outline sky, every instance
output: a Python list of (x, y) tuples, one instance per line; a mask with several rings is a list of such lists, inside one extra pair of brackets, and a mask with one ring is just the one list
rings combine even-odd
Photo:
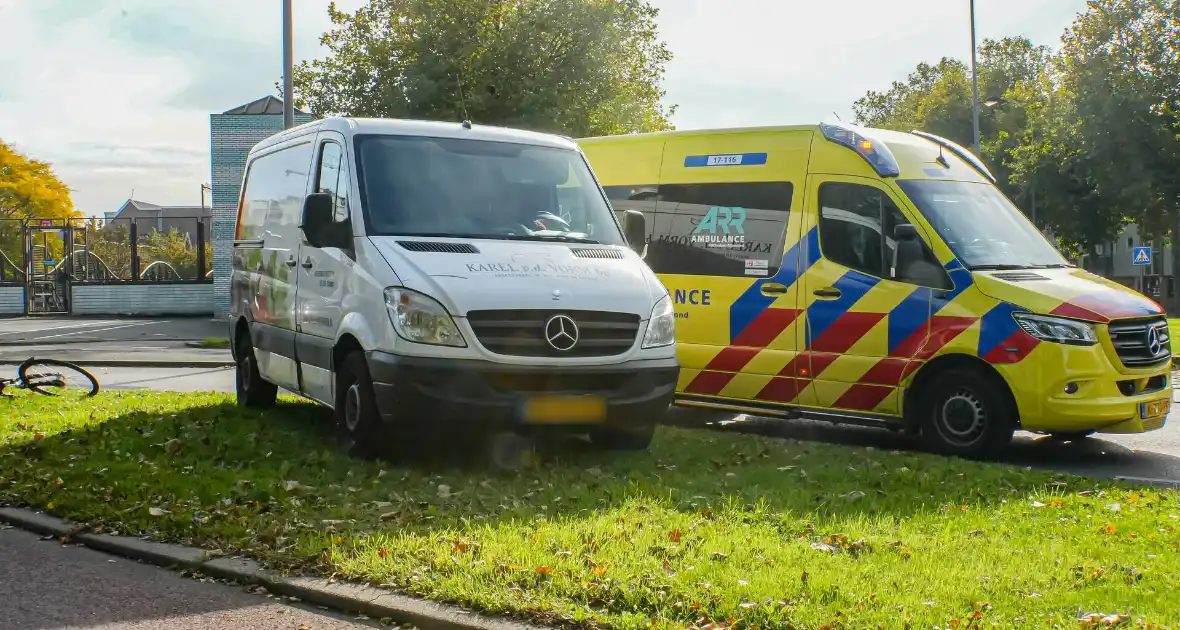
[[(0, 37), (7, 55), (0, 67), (0, 138), (31, 157), (51, 162), (60, 178), (71, 188), (75, 206), (87, 216), (115, 210), (129, 197), (163, 205), (199, 205), (201, 185), (210, 181), (208, 116), (273, 93), (282, 73), (280, 0), (0, 0)], [(666, 74), (667, 103), (679, 106), (672, 122), (680, 129), (852, 120), (851, 104), (869, 89), (887, 89), (892, 81), (904, 79), (918, 63), (948, 56), (966, 59), (970, 56), (969, 0), (651, 0), (660, 10), (659, 29), (674, 56)], [(978, 38), (1026, 35), (1035, 42), (1054, 46), (1086, 0), (985, 0), (977, 3)], [(318, 37), (329, 27), (326, 0), (294, 0), (295, 61), (324, 56)], [(337, 7), (352, 11), (365, 0), (337, 0)]]

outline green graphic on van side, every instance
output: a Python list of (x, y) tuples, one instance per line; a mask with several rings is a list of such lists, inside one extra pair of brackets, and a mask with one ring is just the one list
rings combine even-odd
[(693, 234), (707, 233), (716, 235), (719, 227), (724, 234), (730, 234), (733, 227), (733, 233), (739, 235), (744, 234), (744, 222), (746, 218), (746, 212), (744, 208), (736, 207), (725, 207), (713, 206), (694, 230)]

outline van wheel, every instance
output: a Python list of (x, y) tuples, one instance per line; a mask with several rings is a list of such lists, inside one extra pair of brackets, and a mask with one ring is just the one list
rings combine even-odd
[(644, 451), (649, 448), (654, 436), (656, 424), (652, 422), (643, 422), (626, 426), (612, 426), (596, 427), (590, 431), (589, 435), (593, 445), (606, 450), (623, 451)]
[(269, 407), (275, 404), (278, 390), (277, 386), (264, 380), (257, 368), (257, 361), (249, 334), (245, 333), (239, 336), (236, 351), (237, 356), (235, 385), (237, 402), (239, 406), (248, 407)]
[(1017, 424), (1017, 411), (1006, 386), (997, 382), (997, 377), (977, 369), (959, 369), (950, 370), (934, 377), (921, 392), (919, 407), (922, 438), (931, 449), (942, 454), (972, 458), (985, 458), (997, 455), (1010, 443)]
[(378, 458), (388, 453), (391, 446), (391, 436), (379, 412), (372, 382), (364, 354), (359, 352), (353, 352), (346, 357), (337, 374), (337, 390), (335, 410), (335, 419), (338, 430), (349, 446), (350, 455), (365, 458)]

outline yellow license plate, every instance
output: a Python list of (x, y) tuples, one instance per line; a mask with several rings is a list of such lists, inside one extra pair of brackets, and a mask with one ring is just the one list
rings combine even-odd
[(603, 397), (580, 395), (578, 396), (548, 396), (534, 397), (525, 401), (523, 409), (523, 421), (532, 424), (575, 424), (600, 423), (606, 419), (607, 405)]
[(1147, 419), (1165, 416), (1169, 413), (1170, 407), (1170, 399), (1163, 399), (1159, 400), (1151, 401), (1141, 404), (1141, 419)]

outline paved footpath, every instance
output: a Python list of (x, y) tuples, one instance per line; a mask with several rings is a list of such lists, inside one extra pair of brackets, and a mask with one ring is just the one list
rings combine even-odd
[(292, 605), (275, 598), (247, 592), (243, 587), (182, 577), (179, 573), (111, 556), (82, 547), (63, 545), (54, 540), (41, 540), (35, 534), (0, 526), (0, 626), (8, 630), (293, 630), (355, 630), (378, 627), (375, 623), (316, 609)]

